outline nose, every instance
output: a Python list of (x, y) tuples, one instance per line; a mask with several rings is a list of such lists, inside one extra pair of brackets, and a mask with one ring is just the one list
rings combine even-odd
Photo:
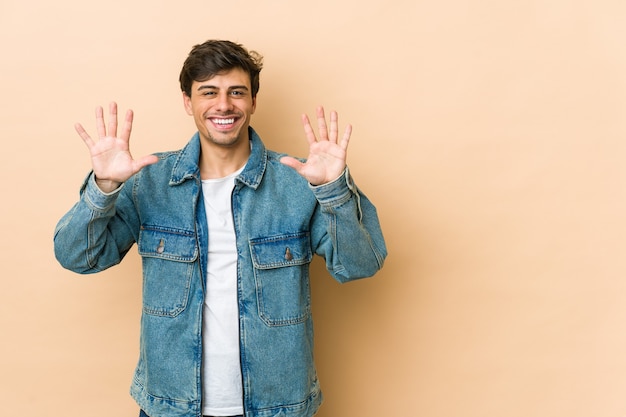
[(220, 111), (222, 112), (231, 110), (232, 108), (231, 96), (227, 92), (223, 92), (218, 95), (216, 104), (216, 108)]

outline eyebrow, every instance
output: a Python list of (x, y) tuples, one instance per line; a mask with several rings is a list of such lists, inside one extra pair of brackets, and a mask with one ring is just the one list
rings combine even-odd
[[(213, 85), (207, 84), (202, 84), (204, 85), (200, 85), (197, 89), (197, 91), (200, 91), (210, 89), (218, 90), (220, 88), (218, 87)], [(228, 87), (228, 90), (244, 90), (248, 91), (249, 90), (247, 86), (243, 85), (236, 85)]]

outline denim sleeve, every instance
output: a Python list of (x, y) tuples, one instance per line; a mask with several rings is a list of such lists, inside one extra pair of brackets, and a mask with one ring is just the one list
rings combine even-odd
[(124, 218), (120, 214), (123, 201), (133, 202), (123, 194), (129, 187), (126, 183), (110, 194), (103, 193), (96, 184), (93, 172), (85, 180), (81, 188), (79, 201), (59, 221), (54, 232), (54, 249), (56, 258), (63, 267), (72, 271), (83, 274), (94, 273), (101, 271), (119, 263), (135, 242), (135, 238), (129, 225), (129, 218)]
[[(376, 209), (370, 201), (355, 185), (347, 167), (343, 174), (338, 178), (330, 183), (319, 186), (310, 186), (320, 205), (319, 219), (314, 220), (314, 234), (320, 236), (315, 252), (325, 258), (327, 268), (334, 278), (340, 282), (345, 282), (374, 275), (383, 265), (387, 252)], [(323, 228), (325, 233), (318, 235), (315, 230)]]

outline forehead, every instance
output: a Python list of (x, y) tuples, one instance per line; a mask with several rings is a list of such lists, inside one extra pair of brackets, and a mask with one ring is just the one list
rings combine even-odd
[(238, 68), (235, 68), (230, 70), (218, 73), (207, 79), (200, 81), (194, 80), (192, 84), (192, 91), (202, 87), (211, 87), (220, 89), (238, 87), (245, 87), (250, 89), (251, 85), (249, 74), (242, 69)]

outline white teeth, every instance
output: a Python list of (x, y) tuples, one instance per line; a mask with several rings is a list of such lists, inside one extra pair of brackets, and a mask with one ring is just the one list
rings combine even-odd
[(213, 119), (213, 122), (217, 124), (225, 125), (229, 124), (233, 124), (235, 120), (234, 118), (229, 118), (231, 119)]

